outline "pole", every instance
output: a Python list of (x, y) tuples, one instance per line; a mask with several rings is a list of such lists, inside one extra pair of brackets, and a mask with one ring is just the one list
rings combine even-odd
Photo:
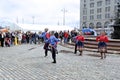
[[(80, 10), (79, 12), (79, 29), (82, 30), (82, 27), (80, 21), (81, 18), (80, 13), (81, 12)], [(80, 9), (81, 8), (80, 4), (81, 6), (81, 0), (80, 1), (79, 5), (80, 3), (79, 8), (79, 11)]]
[(22, 18), (22, 24), (24, 24), (24, 18)]
[(18, 16), (16, 19), (16, 23), (18, 24)]
[(34, 22), (35, 16), (32, 16), (33, 23), (34, 25)]
[(65, 15), (67, 11), (65, 8), (61, 10), (63, 13), (63, 25), (65, 25), (65, 16), (67, 15)]

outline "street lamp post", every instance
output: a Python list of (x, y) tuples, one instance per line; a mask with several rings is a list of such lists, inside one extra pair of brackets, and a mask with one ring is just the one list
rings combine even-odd
[(16, 17), (16, 22), (18, 25), (18, 17)]
[(67, 15), (65, 15), (67, 11), (65, 8), (61, 10), (63, 13), (63, 25), (65, 25), (65, 16)]
[(33, 23), (34, 25), (34, 22), (35, 16), (32, 16)]
[(24, 18), (22, 18), (22, 24), (24, 24)]

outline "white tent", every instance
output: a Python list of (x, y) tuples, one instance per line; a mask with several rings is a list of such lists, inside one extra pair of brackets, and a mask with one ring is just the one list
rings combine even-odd
[(45, 28), (48, 28), (50, 32), (51, 31), (60, 31), (69, 30), (70, 31), (74, 29), (74, 28), (67, 26), (53, 25), (45, 25), (31, 24), (18, 24), (22, 29), (24, 31), (29, 31), (27, 30), (34, 31), (44, 31)]

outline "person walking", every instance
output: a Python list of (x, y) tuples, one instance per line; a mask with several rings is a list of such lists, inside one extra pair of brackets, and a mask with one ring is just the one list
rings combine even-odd
[(63, 39), (63, 35), (64, 36), (62, 31), (60, 31), (59, 34), (60, 41), (62, 44)]
[(4, 47), (4, 40), (5, 36), (3, 32), (0, 32), (0, 35), (1, 47)]
[(98, 45), (98, 49), (101, 55), (101, 59), (106, 58), (107, 46), (107, 42), (109, 41), (107, 36), (106, 35), (105, 31), (102, 31), (100, 35), (96, 37), (96, 41), (99, 42)]
[(66, 31), (64, 33), (64, 44), (67, 44), (68, 42), (69, 33)]
[(75, 45), (74, 50), (74, 54), (78, 53), (77, 52), (77, 42), (76, 38), (78, 34), (79, 33), (75, 34), (75, 36), (73, 36), (71, 40), (73, 40), (71, 41), (75, 43), (75, 44), (74, 47)]
[(54, 33), (54, 34), (56, 38), (59, 38), (59, 35), (57, 31)]
[[(74, 54), (78, 53), (77, 52), (77, 40), (75, 39), (74, 42), (75, 43), (74, 47), (75, 45), (74, 50)], [(77, 37), (73, 37), (75, 38), (76, 38)]]
[(5, 46), (8, 47), (12, 46), (11, 45), (11, 36), (10, 32), (7, 32), (4, 40), (5, 40), (4, 43), (5, 41)]
[(18, 39), (18, 44), (21, 45), (22, 39), (22, 34), (20, 30), (18, 33), (18, 37), (17, 35)]

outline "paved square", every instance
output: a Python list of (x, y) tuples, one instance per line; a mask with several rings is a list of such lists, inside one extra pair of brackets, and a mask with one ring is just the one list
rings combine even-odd
[(70, 51), (68, 52), (70, 53), (65, 53), (59, 52), (61, 53), (57, 54), (57, 63), (55, 64), (50, 63), (52, 62), (51, 53), (49, 52), (47, 57), (44, 57), (44, 55), (43, 44), (38, 45), (34, 45), (26, 44), (25, 45), (21, 45), (10, 47), (3, 47), (5, 48), (0, 47), (0, 80), (120, 80), (120, 55), (114, 54), (107, 54), (107, 58), (103, 60), (100, 59), (99, 54), (99, 53), (94, 52), (90, 52), (84, 51), (83, 56), (79, 56), (78, 57), (79, 53), (75, 54), (71, 53), (73, 52), (73, 49), (66, 48), (59, 45), (58, 48), (59, 51), (64, 50)]

